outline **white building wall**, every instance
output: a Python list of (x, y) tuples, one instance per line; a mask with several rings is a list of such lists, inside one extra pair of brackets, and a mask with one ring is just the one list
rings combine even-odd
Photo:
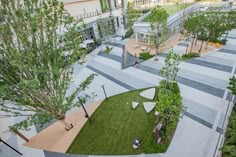
[(64, 2), (65, 9), (69, 11), (72, 16), (77, 16), (90, 13), (93, 12), (99, 11), (100, 13), (101, 9), (100, 2), (99, 0), (89, 0), (85, 1), (79, 1), (75, 2), (67, 3)]

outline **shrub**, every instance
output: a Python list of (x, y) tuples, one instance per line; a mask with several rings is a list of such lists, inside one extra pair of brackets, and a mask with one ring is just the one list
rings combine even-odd
[(234, 105), (233, 111), (232, 111), (228, 126), (227, 131), (225, 137), (226, 138), (224, 144), (224, 146), (222, 148), (223, 157), (236, 157), (236, 131), (235, 133), (236, 127), (236, 106)]
[(143, 60), (147, 60), (153, 57), (154, 55), (149, 54), (149, 52), (142, 52), (141, 54), (140, 52), (140, 57), (139, 58)]
[(124, 37), (121, 39), (123, 40), (130, 37), (133, 33), (134, 33), (132, 28), (130, 28), (126, 33)]
[(106, 48), (104, 51), (104, 53), (109, 54), (113, 48), (111, 47), (110, 49), (107, 45)]
[(184, 54), (182, 55), (182, 59), (185, 60), (187, 60), (193, 58), (200, 57), (200, 54), (196, 52), (189, 52), (191, 53)]
[(170, 83), (169, 83), (164, 80), (163, 79), (160, 83), (160, 87), (159, 88), (157, 105), (156, 109), (160, 114), (160, 121), (164, 122), (167, 116), (166, 111), (170, 112), (169, 113), (170, 118), (168, 124), (167, 123), (166, 134), (161, 136), (164, 136), (171, 137), (175, 130), (177, 126), (178, 121), (182, 110), (182, 99), (178, 85), (176, 82)]

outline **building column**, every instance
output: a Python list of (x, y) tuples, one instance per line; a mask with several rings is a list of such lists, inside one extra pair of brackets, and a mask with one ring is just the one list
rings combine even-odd
[(138, 33), (135, 33), (136, 42), (138, 42)]

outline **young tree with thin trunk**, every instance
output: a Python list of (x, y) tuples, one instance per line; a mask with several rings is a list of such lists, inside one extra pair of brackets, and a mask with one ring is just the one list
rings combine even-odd
[(166, 83), (172, 83), (176, 81), (176, 77), (178, 72), (178, 66), (181, 62), (182, 59), (181, 56), (176, 53), (172, 52), (174, 51), (169, 51), (166, 57), (165, 58), (165, 66), (161, 69), (160, 73), (165, 79)]
[(109, 46), (108, 48), (107, 43), (110, 39), (110, 38), (116, 34), (115, 26), (114, 15), (113, 17), (112, 12), (110, 12), (110, 16), (106, 18), (103, 18), (99, 17), (96, 22), (101, 41), (103, 42), (101, 43), (105, 45), (105, 51), (108, 51), (109, 50)]
[(157, 58), (157, 56), (159, 52), (160, 45), (167, 39), (168, 32), (167, 19), (169, 15), (168, 14), (164, 8), (156, 7), (158, 8), (153, 9), (151, 14), (149, 18), (149, 20), (151, 23), (151, 27), (152, 33), (154, 37), (154, 43), (156, 52), (155, 59), (155, 60), (159, 60)]
[[(67, 130), (71, 129), (72, 125), (66, 121), (66, 112), (72, 108), (81, 105), (76, 96), (82, 91), (86, 89), (93, 79), (95, 75), (91, 75), (87, 78), (79, 85), (68, 92), (68, 88), (72, 86), (72, 76), (73, 70), (71, 65), (74, 61), (74, 54), (83, 55), (79, 50), (79, 25), (75, 19), (68, 14), (64, 9), (64, 5), (56, 0), (22, 0), (20, 5), (16, 5), (15, 0), (0, 0), (0, 17), (4, 17), (4, 22), (0, 23), (0, 110), (7, 112), (5, 116), (26, 116), (27, 118), (13, 126), (14, 129), (25, 129), (34, 124), (43, 124), (55, 119), (60, 120), (65, 126)], [(69, 55), (66, 60), (64, 56), (65, 50), (69, 51), (71, 55)], [(15, 104), (7, 105), (4, 101), (10, 101)], [(81, 100), (85, 101), (86, 97)]]

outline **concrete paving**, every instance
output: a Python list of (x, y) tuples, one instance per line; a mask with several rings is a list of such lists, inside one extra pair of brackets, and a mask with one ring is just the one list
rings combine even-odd
[[(169, 148), (166, 153), (162, 154), (144, 155), (146, 154), (136, 155), (138, 156), (185, 157), (213, 157), (216, 153), (221, 139), (228, 108), (232, 104), (227, 101), (232, 98), (226, 88), (228, 79), (236, 73), (236, 69), (234, 67), (236, 63), (236, 54), (235, 50), (236, 44), (236, 29), (229, 33), (229, 41), (224, 48), (212, 53), (206, 54), (199, 58), (185, 62), (180, 63), (180, 70), (178, 76), (179, 85), (184, 104), (187, 108), (185, 115), (179, 122), (176, 132)], [(94, 80), (89, 87), (84, 93), (90, 95), (94, 92), (97, 94), (93, 97), (93, 101), (104, 99), (105, 95), (101, 87), (104, 84), (107, 95), (109, 96), (135, 89), (157, 86), (162, 78), (159, 74), (160, 69), (164, 66), (164, 60), (165, 54), (158, 56), (159, 61), (155, 61), (152, 59), (142, 62), (136, 67), (132, 66), (123, 70), (121, 68), (122, 48), (120, 47), (124, 44), (113, 44), (113, 49), (111, 53), (107, 55), (99, 53), (101, 49), (97, 49), (86, 57), (86, 63), (82, 65), (74, 65), (74, 72), (73, 86), (78, 86), (81, 81), (91, 74), (97, 74)], [(21, 145), (24, 141), (13, 135), (5, 135), (8, 133), (4, 133), (4, 137), (6, 141), (11, 142), (14, 146), (15, 140), (12, 136), (16, 138), (17, 143), (16, 148), (25, 153), (24, 156), (30, 156), (34, 152), (42, 156), (50, 157), (59, 156), (66, 156), (66, 155), (44, 151), (32, 149)], [(30, 131), (24, 132), (29, 138), (37, 133), (37, 132), (34, 126)], [(184, 45), (178, 45), (177, 49), (182, 52)], [(6, 128), (9, 124), (5, 124), (1, 122), (1, 127)], [(2, 149), (3, 145), (0, 145), (1, 152), (0, 157), (6, 148)], [(17, 118), (11, 119), (10, 124), (15, 122)]]

